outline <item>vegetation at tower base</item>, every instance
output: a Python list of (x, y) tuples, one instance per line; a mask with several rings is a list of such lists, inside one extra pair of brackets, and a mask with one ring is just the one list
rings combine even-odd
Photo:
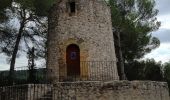
[(20, 57), (18, 56), (23, 52), (28, 52), (31, 48), (33, 45), (35, 48), (35, 53), (37, 58), (40, 57), (45, 58), (45, 54), (46, 50), (45, 47), (46, 43), (47, 23), (47, 19), (46, 14), (47, 16), (47, 11), (52, 4), (49, 2), (53, 1), (51, 0), (47, 2), (47, 0), (43, 0), (43, 2), (38, 0), (13, 0), (15, 1), (7, 0), (3, 1), (1, 0), (0, 3), (0, 13), (3, 17), (0, 17), (0, 44), (1, 42), (0, 49), (0, 53), (4, 53), (5, 54), (9, 57), (10, 67), (10, 73), (9, 78), (13, 79), (16, 57)]
[[(42, 84), (49, 83), (49, 82), (46, 76), (47, 72), (47, 69), (45, 68), (35, 68), (34, 71), (34, 80), (30, 80), (30, 76), (32, 76), (29, 69), (16, 70), (15, 73), (15, 77), (13, 81), (15, 85), (22, 84)], [(11, 85), (12, 84), (8, 84), (8, 77), (9, 71), (5, 70), (7, 71), (0, 71), (0, 87), (5, 86)]]
[(165, 80), (163, 78), (163, 72), (162, 70), (163, 66), (161, 62), (155, 62), (155, 60), (153, 59), (148, 59), (145, 61), (134, 61), (130, 63), (127, 63), (125, 67), (125, 72), (127, 76), (128, 80), (148, 80), (157, 81), (161, 81)]
[[(163, 67), (164, 68), (163, 72), (164, 70), (164, 78), (166, 82), (168, 82), (169, 89), (170, 87), (170, 60), (169, 62), (165, 63)], [(170, 89), (169, 90), (170, 93)]]
[[(128, 80), (132, 81), (135, 80), (144, 80), (159, 81), (165, 81), (167, 82), (169, 87), (170, 87), (170, 62), (167, 62), (163, 64), (161, 62), (157, 62), (153, 59), (148, 59), (145, 61), (134, 61), (130, 63), (126, 63), (125, 66), (125, 72)], [(170, 89), (169, 90), (170, 92)]]

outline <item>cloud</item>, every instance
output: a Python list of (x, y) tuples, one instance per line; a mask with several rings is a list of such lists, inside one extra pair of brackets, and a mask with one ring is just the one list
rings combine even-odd
[(9, 66), (6, 62), (6, 57), (4, 55), (0, 54), (0, 70), (8, 70), (9, 68)]
[(170, 13), (169, 9), (170, 9), (169, 3), (170, 5), (170, 0), (156, 0), (156, 5), (157, 3), (156, 7), (159, 11), (158, 15), (157, 17), (160, 22), (161, 20), (161, 26), (159, 30), (152, 33), (152, 35), (158, 38), (159, 38), (160, 42), (163, 43), (170, 43)]
[(148, 54), (144, 57), (147, 58), (154, 58), (156, 62), (157, 60), (157, 62), (160, 61), (164, 63), (170, 61), (170, 43), (162, 43), (159, 48), (156, 49), (152, 51), (153, 52)]
[[(17, 70), (26, 69), (27, 69), (28, 63), (28, 59), (27, 59), (25, 54), (21, 53), (23, 54), (18, 58), (17, 57), (15, 67)], [(4, 56), (6, 55), (0, 54), (0, 71), (3, 70), (9, 70), (10, 68), (10, 64), (7, 64), (6, 59), (8, 57)], [(39, 59), (35, 61), (36, 67), (40, 68), (44, 67), (43, 68), (45, 67), (45, 62), (47, 62), (43, 59)]]
[[(2, 54), (0, 54), (0, 70), (9, 70), (10, 66), (11, 65), (7, 64), (6, 60), (7, 58), (8, 57)], [(26, 57), (23, 55), (20, 56), (20, 57), (16, 59), (16, 65), (14, 66), (19, 67), (27, 66), (28, 64), (28, 62), (26, 61), (28, 61)]]
[(159, 22), (160, 21), (161, 21), (161, 25), (160, 29), (170, 29), (170, 14), (166, 14), (168, 15), (161, 15), (157, 16)]
[(170, 11), (169, 10), (170, 8), (169, 3), (170, 5), (170, 0), (156, 0), (156, 7), (159, 11), (159, 15), (164, 15), (169, 13), (170, 15)]
[(162, 43), (168, 43), (169, 42), (170, 44), (170, 29), (161, 29), (157, 31), (153, 33), (152, 32), (152, 36), (157, 37), (160, 41)]

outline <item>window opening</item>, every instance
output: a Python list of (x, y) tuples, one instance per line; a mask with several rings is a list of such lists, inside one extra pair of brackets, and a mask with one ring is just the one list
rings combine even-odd
[(70, 2), (70, 9), (71, 13), (75, 13), (75, 2)]

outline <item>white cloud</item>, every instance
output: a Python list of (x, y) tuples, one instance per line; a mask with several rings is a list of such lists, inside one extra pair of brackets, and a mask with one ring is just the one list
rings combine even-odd
[(165, 14), (170, 13), (169, 10), (170, 8), (169, 3), (170, 5), (170, 0), (155, 0), (156, 2), (156, 8), (159, 9), (160, 12), (159, 13), (160, 15), (164, 15)]
[[(6, 56), (2, 54), (0, 54), (0, 70), (9, 70), (10, 64), (7, 63), (7, 56)], [(20, 57), (16, 59), (16, 65), (14, 66), (19, 67), (27, 66), (28, 65), (27, 60), (27, 58), (23, 55), (20, 56)]]
[(156, 0), (156, 4), (157, 3), (156, 7), (159, 11), (158, 15), (157, 17), (160, 22), (161, 20), (161, 26), (159, 30), (155, 32), (153, 32), (153, 36), (155, 36), (159, 38), (161, 42), (161, 43), (160, 47), (154, 50), (150, 53), (145, 56), (145, 60), (147, 58), (153, 58), (157, 61), (160, 61), (164, 63), (170, 61), (170, 10), (169, 12), (170, 6), (169, 7), (170, 0)]
[(4, 63), (1, 63), (0, 66), (0, 71), (3, 70), (9, 70), (9, 65)]
[[(23, 54), (18, 58), (16, 60), (15, 68), (18, 69), (23, 69), (24, 68), (25, 69), (27, 65), (28, 67), (28, 59), (27, 59), (25, 54), (21, 53)], [(7, 57), (5, 55), (1, 54), (0, 55), (0, 71), (3, 70), (9, 70), (10, 66), (10, 64), (7, 64), (7, 60), (6, 62)], [(45, 60), (43, 59), (40, 59), (37, 61), (35, 61), (36, 65), (36, 67), (42, 68), (40, 67), (45, 67)]]
[(157, 31), (152, 33), (152, 36), (157, 37), (160, 41), (162, 43), (170, 43), (170, 29), (162, 29), (164, 28), (160, 29)]
[(160, 29), (170, 29), (170, 14), (165, 14), (167, 15), (160, 15), (157, 17), (160, 22), (161, 20), (161, 25)]
[(8, 70), (9, 68), (9, 66), (6, 62), (6, 56), (5, 56), (2, 54), (0, 54), (0, 70)]
[(153, 58), (156, 59), (154, 60), (158, 62), (159, 61), (160, 61), (164, 63), (169, 61), (170, 59), (170, 43), (162, 43), (159, 48), (156, 49), (152, 51), (153, 52), (148, 54), (144, 57), (147, 58)]

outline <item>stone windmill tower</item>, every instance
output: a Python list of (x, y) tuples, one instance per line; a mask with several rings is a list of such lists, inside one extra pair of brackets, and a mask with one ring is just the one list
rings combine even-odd
[(80, 80), (119, 80), (118, 76), (116, 64), (116, 58), (115, 53), (113, 36), (110, 9), (108, 5), (102, 0), (59, 0), (54, 7), (50, 10), (52, 11), (49, 17), (49, 23), (48, 46), (48, 58), (47, 65), (49, 69), (52, 69), (53, 73), (53, 78), (60, 80), (64, 80), (69, 77), (73, 76)]
[(110, 8), (109, 7), (104, 0), (58, 0), (53, 7), (50, 12), (49, 19), (48, 46), (47, 63), (47, 68), (53, 71), (48, 74), (53, 81), (54, 91), (52, 92), (53, 96), (53, 100), (169, 100), (168, 88), (166, 83), (145, 81), (143, 82), (137, 81), (133, 82), (125, 81), (115, 81), (120, 79), (119, 78), (116, 65), (116, 60), (112, 28)]

